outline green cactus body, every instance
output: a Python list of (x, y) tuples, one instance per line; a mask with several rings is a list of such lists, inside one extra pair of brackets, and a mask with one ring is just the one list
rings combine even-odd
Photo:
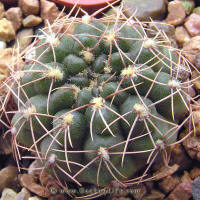
[[(42, 167), (47, 168), (50, 173), (55, 174), (62, 180), (79, 183), (88, 183), (106, 187), (114, 181), (124, 184), (142, 169), (147, 166), (147, 161), (152, 152), (158, 152), (162, 143), (162, 148), (176, 141), (177, 130), (181, 127), (177, 125), (178, 120), (187, 112), (186, 103), (187, 96), (186, 91), (181, 91), (181, 85), (171, 73), (176, 67), (177, 56), (164, 42), (147, 37), (144, 28), (140, 25), (135, 25), (121, 21), (116, 21), (115, 24), (93, 18), (87, 15), (75, 22), (75, 28), (72, 34), (50, 34), (45, 33), (39, 40), (36, 47), (36, 58), (33, 65), (25, 66), (23, 78), (16, 86), (15, 91), (20, 90), (18, 98), (22, 101), (12, 121), (12, 126), (19, 132), (17, 138), (18, 143), (27, 147), (33, 146), (36, 151), (40, 150), (42, 161), (38, 159)], [(170, 94), (174, 98), (167, 98)], [(173, 110), (171, 100), (173, 99)], [(175, 94), (171, 93), (172, 88)]]

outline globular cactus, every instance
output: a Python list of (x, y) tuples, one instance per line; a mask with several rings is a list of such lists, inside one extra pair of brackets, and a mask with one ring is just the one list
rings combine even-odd
[[(190, 109), (188, 90), (190, 84), (189, 75), (185, 76), (179, 74), (188, 74), (190, 70), (185, 60), (177, 49), (171, 47), (166, 35), (158, 31), (153, 38), (148, 37), (148, 29), (144, 28), (142, 23), (128, 19), (122, 13), (114, 20), (106, 17), (99, 19), (86, 14), (81, 18), (68, 18), (58, 23), (61, 27), (62, 23), (67, 27), (65, 33), (53, 32), (50, 25), (50, 32), (42, 30), (42, 34), (37, 37), (31, 47), (36, 53), (36, 57), (31, 59), (24, 69), (16, 72), (15, 85), (12, 89), (13, 96), (18, 106), (11, 123), (11, 131), (15, 139), (16, 149), (19, 153), (19, 147), (32, 151), (42, 168), (52, 174), (61, 181), (74, 182), (81, 186), (84, 182), (107, 188), (114, 180), (124, 186), (133, 184), (136, 173), (145, 176), (149, 168), (159, 153), (167, 151), (167, 147), (176, 142), (177, 133), (181, 126), (180, 121)], [(71, 26), (75, 26), (73, 32), (69, 34), (68, 30)], [(144, 175), (140, 174), (141, 170), (145, 170)]]

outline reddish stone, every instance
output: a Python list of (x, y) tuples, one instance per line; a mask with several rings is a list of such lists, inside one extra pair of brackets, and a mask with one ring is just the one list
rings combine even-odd
[(193, 13), (193, 14), (190, 15), (184, 25), (186, 29), (189, 33), (192, 36), (196, 36), (200, 35), (200, 15), (198, 14)]
[(186, 16), (186, 15), (183, 5), (182, 6), (181, 2), (175, 1), (173, 1), (168, 4), (168, 15), (166, 19), (166, 22), (170, 24), (175, 26), (179, 25), (183, 23)]

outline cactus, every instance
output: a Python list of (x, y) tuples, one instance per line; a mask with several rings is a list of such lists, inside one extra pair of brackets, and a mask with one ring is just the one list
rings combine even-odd
[[(188, 94), (188, 89), (190, 85), (189, 76), (185, 77), (179, 74), (191, 73), (186, 61), (182, 56), (179, 51), (171, 46), (165, 35), (158, 31), (152, 39), (148, 35), (148, 29), (140, 22), (127, 19), (121, 11), (114, 21), (111, 17), (98, 19), (87, 14), (80, 18), (66, 18), (57, 22), (53, 25), (49, 25), (49, 31), (41, 30), (42, 34), (37, 37), (29, 49), (36, 52), (36, 58), (27, 58), (29, 62), (21, 71), (17, 71), (14, 80), (15, 85), (10, 89), (18, 107), (11, 122), (11, 132), (15, 141), (15, 148), (18, 159), (20, 158), (20, 148), (27, 149), (32, 152), (43, 170), (46, 170), (62, 182), (72, 182), (80, 186), (87, 183), (106, 188), (114, 182), (118, 182), (123, 186), (129, 186), (137, 180), (142, 180), (146, 175), (151, 165), (156, 159), (162, 161), (158, 154), (166, 152), (168, 147), (176, 142), (178, 131), (186, 120), (179, 123), (190, 109), (191, 98)], [(64, 33), (52, 31), (54, 25), (60, 27), (63, 23), (67, 27)], [(66, 32), (72, 25), (74, 26), (73, 33)], [(139, 173), (139, 178), (134, 179)]]

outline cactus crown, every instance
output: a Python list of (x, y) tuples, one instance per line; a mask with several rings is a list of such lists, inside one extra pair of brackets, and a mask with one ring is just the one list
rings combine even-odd
[[(182, 84), (189, 85), (190, 81), (180, 78), (178, 68), (180, 64), (187, 68), (185, 61), (177, 49), (171, 47), (165, 34), (157, 33), (155, 37), (150, 38), (142, 23), (137, 20), (132, 23), (126, 23), (131, 20), (126, 18), (122, 12), (115, 20), (106, 17), (99, 20), (87, 14), (81, 18), (64, 18), (50, 26), (50, 33), (42, 31), (43, 35), (36, 38), (35, 47), (36, 57), (31, 60), (17, 76), (10, 90), (18, 107), (12, 120), (10, 133), (14, 134), (16, 148), (23, 147), (33, 152), (40, 165), (44, 168), (49, 164), (48, 172), (53, 174), (64, 182), (87, 183), (105, 187), (116, 181), (122, 185), (130, 185), (135, 182), (127, 180), (134, 178), (136, 173), (143, 169), (154, 160), (153, 155), (158, 150), (157, 145), (162, 146), (162, 150), (176, 142), (176, 135), (181, 126), (177, 123), (190, 110), (188, 102), (191, 98)], [(65, 33), (55, 32), (51, 30), (57, 28), (62, 24), (67, 27)], [(75, 27), (72, 33), (66, 32), (73, 23)]]

